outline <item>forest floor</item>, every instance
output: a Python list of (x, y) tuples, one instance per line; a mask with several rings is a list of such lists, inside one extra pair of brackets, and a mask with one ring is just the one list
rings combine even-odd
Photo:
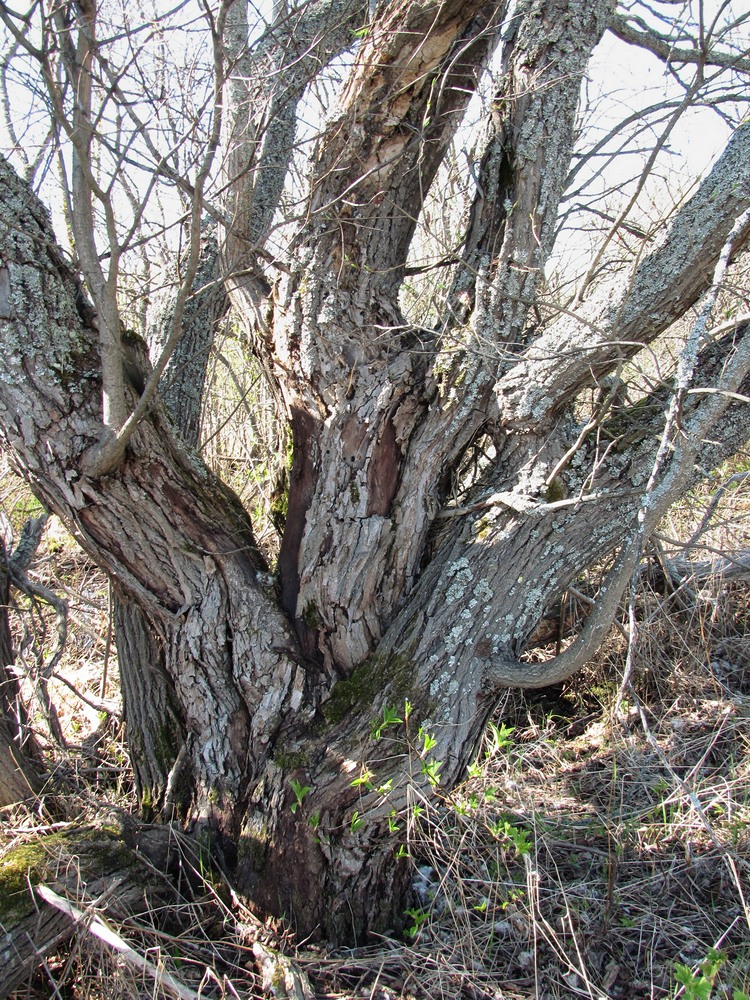
[[(666, 997), (748, 999), (750, 995), (750, 587), (715, 578), (706, 584), (666, 588), (656, 555), (631, 609), (586, 670), (562, 686), (531, 694), (508, 692), (465, 783), (422, 812), (406, 843), (414, 868), (414, 896), (404, 936), (354, 951), (327, 951), (293, 943), (280, 926), (260, 928), (231, 892), (207, 882), (204, 896), (182, 910), (178, 932), (155, 913), (113, 928), (139, 955), (183, 984), (186, 996), (241, 998), (280, 996), (382, 1000), (465, 997), (469, 1000), (520, 1000), (580, 997), (637, 1000)], [(70, 599), (67, 645), (47, 687), (64, 735), (64, 745), (51, 740), (38, 679), (55, 636), (53, 619), (41, 609), (19, 604), (14, 615), (16, 639), (28, 677), (25, 683), (58, 787), (64, 786), (70, 824), (101, 815), (112, 805), (135, 809), (135, 796), (123, 736), (106, 580), (55, 523), (49, 525), (33, 569), (35, 578)], [(175, 996), (174, 989), (130, 968), (83, 927), (58, 953), (46, 956), (37, 973), (15, 998), (59, 997), (69, 1000)], [(46, 822), (43, 804), (3, 812), (0, 853), (31, 838)], [(747, 549), (750, 535), (750, 490), (745, 483), (718, 518), (733, 535), (711, 542)], [(286, 954), (302, 976), (285, 994), (278, 980), (264, 989), (255, 941), (260, 936), (265, 944)], [(549, 624), (532, 656), (551, 656), (573, 631), (586, 598), (568, 595), (559, 620)], [(14, 523), (33, 512), (33, 502), (6, 493), (2, 505)]]

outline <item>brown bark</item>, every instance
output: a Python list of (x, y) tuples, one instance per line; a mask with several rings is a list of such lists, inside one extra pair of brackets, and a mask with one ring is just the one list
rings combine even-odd
[[(136, 790), (145, 818), (150, 819), (162, 812), (169, 819), (174, 810), (185, 816), (189, 802), (189, 792), (179, 785), (185, 778), (176, 763), (185, 744), (185, 722), (174, 694), (174, 688), (166, 671), (163, 646), (139, 606), (127, 597), (114, 596), (113, 615), (127, 742), (135, 778)], [(165, 801), (169, 787), (169, 802)]]
[(0, 666), (0, 763), (0, 808), (5, 806), (35, 798), (42, 789), (43, 783), (39, 770), (39, 761), (35, 759), (29, 737), (24, 740), (22, 726), (18, 720), (18, 713), (22, 711), (20, 698), (18, 694), (15, 679), (10, 676), (4, 666)]
[[(262, 177), (278, 178), (240, 104), (225, 156), (229, 169), (223, 252), (224, 279), (235, 309), (286, 399), (294, 446), (288, 514), (280, 561), (280, 599), (265, 577), (247, 512), (176, 438), (158, 406), (143, 418), (122, 465), (107, 476), (93, 476), (83, 457), (101, 435), (100, 370), (95, 333), (75, 310), (75, 280), (60, 260), (44, 211), (0, 161), (0, 318), (8, 348), (0, 358), (0, 415), (3, 434), (44, 503), (59, 513), (143, 615), (165, 658), (145, 657), (156, 671), (154, 729), (142, 781), (164, 798), (179, 754), (179, 739), (156, 760), (160, 715), (184, 735), (190, 819), (218, 832), (224, 859), (260, 909), (285, 914), (301, 933), (347, 940), (398, 926), (407, 870), (397, 857), (413, 817), (409, 801), (459, 781), (503, 684), (538, 685), (576, 667), (575, 654), (541, 665), (523, 662), (524, 647), (546, 607), (576, 574), (620, 548), (615, 572), (579, 648), (590, 649), (623, 585), (643, 533), (693, 479), (697, 454), (719, 460), (747, 434), (731, 394), (746, 390), (750, 349), (745, 327), (716, 354), (709, 338), (693, 365), (705, 394), (688, 395), (685, 369), (667, 441), (660, 447), (665, 397), (654, 391), (655, 420), (639, 427), (636, 406), (616, 414), (631, 427), (613, 433), (622, 448), (602, 446), (599, 424), (583, 434), (570, 405), (575, 395), (621, 362), (623, 328), (634, 345), (648, 343), (691, 303), (747, 239), (745, 212), (750, 194), (745, 125), (694, 199), (683, 207), (660, 249), (643, 259), (628, 278), (537, 332), (527, 320), (551, 240), (572, 146), (577, 93), (587, 60), (612, 10), (609, 1), (524, 2), (505, 41), (506, 82), (481, 174), (451, 311), (436, 331), (414, 328), (403, 316), (398, 298), (416, 218), (499, 32), (504, 4), (393, 3), (358, 46), (337, 119), (318, 143), (306, 204), (278, 271), (254, 244), (270, 223)], [(473, 484), (455, 499), (449, 487), (471, 445), (487, 433), (495, 451)], [(245, 94), (259, 67), (246, 62), (247, 31), (239, 19), (235, 28), (236, 86)], [(271, 92), (284, 74), (284, 48), (266, 40)], [(287, 58), (325, 62), (331, 55), (312, 35)], [(134, 673), (131, 703), (146, 696), (149, 673)], [(570, 500), (558, 500), (549, 490), (563, 478)], [(344, 35), (356, 11), (346, 6)]]

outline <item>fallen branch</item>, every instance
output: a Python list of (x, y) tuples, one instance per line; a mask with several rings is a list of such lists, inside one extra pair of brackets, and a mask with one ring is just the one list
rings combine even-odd
[(199, 995), (179, 982), (167, 972), (158, 968), (133, 949), (123, 938), (110, 928), (95, 914), (83, 911), (46, 885), (37, 885), (36, 892), (45, 902), (68, 916), (71, 920), (118, 953), (124, 963), (139, 972), (145, 972), (153, 978), (159, 987), (180, 1000), (199, 1000)]

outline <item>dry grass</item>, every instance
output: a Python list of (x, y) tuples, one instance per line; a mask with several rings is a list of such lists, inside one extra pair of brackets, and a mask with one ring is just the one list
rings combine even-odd
[[(466, 782), (422, 815), (407, 846), (415, 865), (415, 894), (406, 941), (383, 940), (355, 952), (298, 951), (273, 928), (258, 925), (226, 886), (207, 884), (201, 896), (113, 927), (139, 954), (201, 997), (265, 997), (252, 944), (259, 939), (293, 954), (320, 998), (490, 998), (520, 1000), (579, 997), (639, 1000), (686, 995), (674, 978), (678, 964), (694, 969), (696, 990), (706, 957), (719, 951), (710, 997), (740, 1000), (750, 992), (750, 606), (748, 585), (718, 581), (689, 588), (664, 587), (663, 574), (646, 575), (633, 610), (637, 626), (630, 646), (631, 686), (620, 687), (628, 655), (627, 616), (586, 671), (563, 686), (531, 695), (508, 693)], [(107, 641), (108, 599), (105, 581), (63, 534), (47, 535), (34, 570), (37, 579), (71, 599), (68, 646), (47, 687), (63, 723), (65, 745), (53, 741), (36, 688), (55, 625), (47, 612), (18, 603), (13, 619), (19, 644), (27, 632), (25, 690), (58, 787), (65, 788), (67, 823), (96, 815), (109, 802), (131, 808), (134, 798), (118, 709), (115, 666)], [(171, 995), (148, 974), (135, 972), (83, 929), (57, 954), (49, 957), (17, 998), (134, 998)], [(702, 542), (713, 547), (747, 545), (747, 485), (727, 496)], [(24, 841), (50, 821), (42, 806), (5, 812), (2, 833), (5, 848)], [(581, 605), (572, 603), (547, 646), (532, 655), (550, 655), (574, 630)], [(16, 526), (28, 501), (6, 494), (3, 508)], [(698, 521), (709, 495), (691, 499), (691, 516)], [(685, 534), (686, 524), (671, 524), (665, 534)], [(111, 658), (102, 688), (105, 656)]]

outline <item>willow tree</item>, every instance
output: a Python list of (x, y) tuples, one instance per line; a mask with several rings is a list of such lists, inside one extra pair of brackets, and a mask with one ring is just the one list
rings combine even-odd
[[(44, 505), (57, 513), (111, 579), (123, 606), (120, 643), (129, 745), (146, 803), (209, 835), (237, 885), (259, 910), (286, 914), (299, 931), (342, 939), (397, 925), (409, 868), (402, 856), (412, 803), (459, 781), (503, 689), (556, 683), (586, 662), (605, 633), (650, 533), (676, 497), (745, 442), (750, 335), (736, 276), (750, 228), (750, 128), (731, 88), (749, 69), (739, 38), (748, 17), (678, 24), (668, 2), (621, 15), (610, 0), (442, 0), (363, 4), (356, 0), (280, 4), (263, 26), (249, 22), (247, 0), (225, 0), (138, 23), (113, 3), (41, 3), (21, 12), (4, 3), (6, 94), (14, 66), (51, 124), (35, 156), (5, 101), (6, 125), (27, 180), (0, 162), (0, 414), (4, 441)], [(248, 512), (190, 445), (204, 364), (183, 377), (192, 351), (203, 352), (226, 307), (272, 385), (292, 440), (285, 519), (276, 565), (266, 565)], [(607, 31), (652, 52), (682, 89), (598, 136), (581, 128), (580, 95), (592, 54)], [(731, 136), (711, 169), (660, 223), (649, 226), (636, 201), (673, 125), (689, 107), (713, 101)], [(568, 648), (542, 663), (523, 656), (541, 616), (575, 578), (595, 564), (610, 567), (588, 619)], [(150, 208), (169, 189), (177, 236), (158, 245), (174, 254), (172, 289), (155, 318), (133, 308), (132, 258), (157, 238)], [(610, 218), (575, 286), (554, 284), (549, 265), (563, 216), (578, 205), (576, 218)], [(632, 142), (656, 135), (642, 169), (616, 204), (595, 168), (634, 123)], [(45, 150), (58, 157), (73, 256), (59, 250), (46, 212), (26, 181), (43, 173)], [(210, 59), (193, 58), (188, 89), (176, 90), (172, 68), (201, 31)], [(160, 351), (123, 365), (139, 316)], [(438, 216), (452, 213), (447, 244), (418, 255)], [(407, 290), (419, 279), (431, 290), (429, 309), (411, 306)], [(311, 111), (318, 88), (336, 92), (323, 119)], [(636, 359), (644, 353), (660, 361), (636, 387)], [(189, 15), (191, 32), (169, 36), (169, 18)], [(468, 156), (467, 115), (484, 120)], [(444, 200), (457, 183), (464, 202)]]

